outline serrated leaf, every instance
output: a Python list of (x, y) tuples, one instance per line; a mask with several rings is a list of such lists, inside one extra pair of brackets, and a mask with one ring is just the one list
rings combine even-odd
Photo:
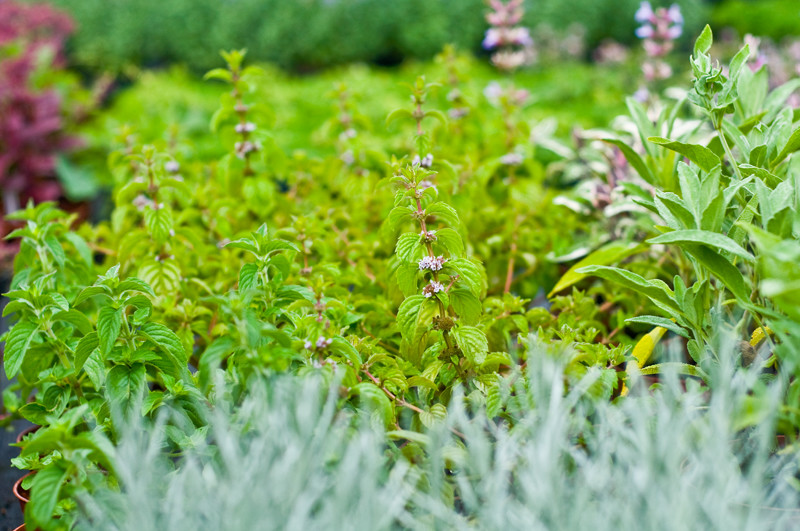
[(363, 404), (380, 415), (385, 425), (390, 425), (394, 416), (394, 410), (391, 402), (385, 393), (378, 387), (370, 382), (362, 382), (352, 387), (350, 391), (351, 395), (359, 396)]
[(257, 286), (259, 267), (253, 263), (249, 263), (242, 266), (239, 274), (238, 289), (239, 293), (245, 293), (253, 289)]
[(188, 354), (183, 344), (175, 333), (170, 329), (162, 324), (154, 322), (148, 322), (141, 326), (140, 331), (159, 348), (163, 352), (168, 355), (175, 365), (179, 368), (185, 368), (188, 361)]
[(482, 267), (478, 264), (468, 259), (462, 258), (447, 261), (443, 270), (449, 274), (453, 271), (459, 276), (459, 282), (468, 287), (476, 296), (480, 297), (483, 294), (485, 274)]
[(36, 472), (31, 489), (31, 498), (29, 504), (26, 508), (26, 518), (31, 519), (28, 523), (32, 528), (37, 526), (46, 527), (50, 526), (60, 495), (61, 488), (67, 478), (67, 471), (58, 464), (52, 464)]
[(157, 243), (164, 243), (173, 229), (173, 221), (171, 209), (163, 207), (157, 209), (149, 208), (145, 210), (144, 215), (145, 223), (150, 234)]
[(53, 316), (53, 320), (56, 321), (66, 322), (70, 324), (82, 334), (87, 334), (93, 331), (94, 328), (91, 322), (84, 313), (73, 309), (73, 310), (58, 312)]
[(219, 367), (224, 359), (233, 352), (235, 345), (233, 339), (229, 336), (224, 336), (214, 340), (211, 344), (208, 345), (203, 353), (200, 357), (198, 369), (201, 386), (205, 389), (212, 371)]
[(82, 337), (75, 349), (74, 358), (75, 371), (79, 373), (91, 354), (99, 345), (99, 340), (96, 332), (91, 332)]
[(5, 372), (8, 379), (12, 378), (18, 373), (23, 362), (26, 353), (38, 329), (37, 325), (28, 321), (23, 321), (15, 324), (6, 336), (3, 358)]
[(105, 286), (90, 286), (81, 290), (81, 291), (76, 297), (72, 305), (73, 307), (77, 306), (82, 302), (88, 299), (97, 295), (104, 294), (110, 298), (109, 292), (110, 290)]
[(452, 329), (450, 333), (465, 356), (470, 361), (476, 366), (480, 366), (485, 359), (489, 351), (487, 338), (483, 332), (475, 327), (462, 325)]
[(44, 243), (51, 255), (59, 266), (63, 266), (66, 261), (66, 255), (58, 239), (53, 236), (49, 236), (44, 239)]
[(438, 423), (442, 422), (446, 419), (447, 413), (446, 407), (442, 404), (436, 403), (429, 410), (420, 412), (419, 415), (420, 420), (425, 427), (430, 428), (434, 427)]
[(462, 322), (468, 325), (473, 325), (477, 324), (482, 313), (482, 305), (480, 301), (470, 290), (462, 288), (456, 288), (449, 291), (449, 298), (450, 304)]
[(434, 391), (438, 390), (438, 386), (433, 382), (423, 376), (413, 376), (407, 379), (407, 387), (422, 387), (427, 388)]
[(397, 206), (391, 210), (387, 219), (388, 228), (393, 231), (397, 230), (401, 225), (403, 223), (411, 220), (413, 211), (409, 207), (401, 206)]
[(404, 263), (397, 268), (396, 275), (396, 279), (399, 287), (404, 296), (408, 297), (417, 293), (418, 292), (417, 283), (419, 272), (419, 268), (417, 264), (413, 263)]
[(437, 238), (436, 243), (444, 248), (449, 253), (451, 257), (457, 258), (464, 256), (464, 247), (462, 239), (458, 232), (457, 232), (451, 228), (443, 228), (435, 232)]
[(152, 288), (147, 283), (140, 279), (133, 277), (127, 279), (120, 282), (116, 289), (117, 294), (126, 291), (139, 291), (150, 295), (155, 296)]
[(395, 248), (395, 252), (399, 259), (404, 262), (410, 262), (414, 260), (417, 252), (422, 246), (420, 239), (420, 235), (416, 233), (410, 232), (403, 234), (399, 237)]
[(134, 363), (129, 367), (125, 365), (115, 365), (108, 373), (106, 381), (106, 389), (112, 403), (126, 412), (132, 411), (142, 397), (146, 389), (146, 372), (145, 365), (141, 363)]
[(459, 226), (459, 218), (455, 209), (446, 203), (441, 202), (437, 202), (428, 206), (425, 210), (427, 216), (431, 216), (436, 218), (436, 220), (445, 224), (452, 228)]
[(101, 309), (98, 315), (97, 330), (101, 352), (104, 356), (108, 354), (115, 343), (119, 335), (121, 326), (123, 309), (121, 308), (117, 309), (112, 307), (106, 306)]
[(349, 360), (357, 370), (360, 368), (362, 361), (359, 353), (351, 343), (341, 336), (334, 336), (332, 340), (331, 344), (328, 348), (331, 353), (339, 354)]

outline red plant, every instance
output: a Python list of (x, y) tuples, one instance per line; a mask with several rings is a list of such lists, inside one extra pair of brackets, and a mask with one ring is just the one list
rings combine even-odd
[(9, 214), (30, 198), (37, 202), (59, 198), (60, 188), (55, 178), (55, 154), (76, 146), (76, 140), (64, 134), (61, 98), (56, 90), (47, 88), (42, 89), (35, 86), (35, 78), (42, 68), (57, 69), (64, 67), (63, 48), (65, 39), (74, 28), (69, 16), (44, 4), (20, 4), (7, 0), (0, 0), (0, 183), (3, 193), (3, 211)]
[[(65, 66), (63, 50), (65, 40), (73, 30), (73, 23), (67, 15), (44, 4), (21, 4), (8, 0), (0, 0), (0, 185), (2, 189), (1, 215), (13, 212), (30, 200), (37, 202), (58, 199), (61, 195), (61, 188), (55, 177), (56, 154), (77, 146), (78, 140), (65, 134), (61, 95), (53, 88), (37, 84), (40, 74), (59, 70)], [(0, 247), (0, 262), (6, 262), (17, 251), (12, 244), (3, 243)], [(0, 236), (10, 232), (12, 225), (0, 217)]]

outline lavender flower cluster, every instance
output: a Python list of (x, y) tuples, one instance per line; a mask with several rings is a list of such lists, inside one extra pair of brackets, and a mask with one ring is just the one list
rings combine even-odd
[(530, 50), (533, 44), (528, 28), (519, 25), (524, 13), (522, 6), (524, 0), (510, 0), (506, 3), (501, 0), (489, 0), (489, 4), (492, 9), (486, 16), (486, 20), (492, 26), (487, 31), (483, 43), (483, 47), (488, 50), (496, 50), (492, 56), (492, 61), (494, 65), (502, 70), (513, 70), (527, 63)]
[(635, 20), (642, 25), (636, 30), (636, 35), (643, 40), (644, 49), (649, 59), (643, 65), (643, 71), (646, 80), (666, 79), (672, 75), (672, 69), (662, 58), (669, 54), (674, 48), (674, 41), (682, 35), (684, 22), (680, 8), (677, 4), (673, 4), (668, 8), (658, 8), (654, 10), (649, 1), (643, 1), (635, 15)]

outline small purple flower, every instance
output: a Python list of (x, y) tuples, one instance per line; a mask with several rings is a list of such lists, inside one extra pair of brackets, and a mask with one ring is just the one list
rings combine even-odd
[(165, 163), (164, 167), (167, 172), (173, 174), (178, 173), (180, 169), (180, 165), (177, 161), (171, 160)]
[(246, 132), (249, 133), (255, 131), (256, 127), (255, 123), (249, 122), (241, 123), (236, 124), (235, 129), (236, 133), (242, 134)]
[(635, 14), (635, 19), (637, 22), (644, 23), (653, 21), (655, 14), (649, 1), (643, 1), (638, 9)]
[(332, 339), (323, 337), (324, 336), (320, 336), (317, 341), (315, 347), (316, 345), (316, 348), (321, 350), (326, 348), (332, 344)]
[(499, 159), (500, 163), (505, 165), (512, 166), (516, 166), (521, 164), (524, 160), (523, 155), (516, 153), (508, 153)]
[(419, 262), (418, 266), (420, 270), (440, 271), (447, 260), (442, 256), (435, 257), (429, 256), (424, 256)]
[(435, 294), (445, 290), (445, 287), (440, 282), (432, 280), (430, 283), (423, 288), (422, 293), (425, 298), (430, 298)]
[(487, 31), (484, 39), (482, 43), (483, 48), (489, 50), (494, 48), (500, 45), (501, 41), (501, 31), (495, 28), (491, 28), (487, 30)]
[(421, 231), (420, 233), (420, 237), (424, 239), (425, 242), (433, 242), (437, 240), (436, 231), (432, 230), (430, 231)]
[(508, 33), (508, 36), (510, 43), (519, 46), (530, 46), (534, 43), (530, 35), (528, 28), (522, 27), (512, 28)]
[(432, 167), (433, 161), (433, 155), (429, 153), (420, 161), (420, 166), (423, 168), (429, 169)]
[(635, 33), (638, 38), (643, 39), (647, 39), (652, 38), (655, 34), (655, 30), (651, 25), (647, 24), (640, 27), (636, 29)]
[(679, 25), (683, 25), (684, 21), (682, 14), (680, 10), (680, 6), (676, 4), (672, 4), (668, 10), (667, 14), (670, 20), (674, 24)]

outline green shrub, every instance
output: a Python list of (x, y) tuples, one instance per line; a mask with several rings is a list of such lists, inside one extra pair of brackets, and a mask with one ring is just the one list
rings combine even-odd
[[(296, 69), (318, 68), (348, 62), (369, 61), (394, 62), (407, 58), (426, 58), (438, 53), (448, 42), (478, 52), (486, 26), (484, 15), (487, 9), (482, 0), (340, 0), (335, 2), (323, 0), (239, 0), (224, 2), (217, 0), (52, 0), (55, 4), (68, 10), (79, 24), (79, 31), (71, 45), (77, 63), (93, 69), (123, 69), (132, 65), (149, 65), (170, 62), (185, 63), (196, 71), (213, 68), (217, 50), (235, 47), (248, 48), (250, 58)], [(566, 0), (536, 0), (527, 2), (526, 23), (532, 27), (543, 23), (562, 30), (575, 23), (585, 26), (590, 48), (608, 36), (626, 43), (635, 43), (633, 15), (639, 4), (638, 0)], [(701, 0), (678, 0), (686, 19), (686, 34), (698, 31), (705, 8)]]
[(712, 22), (717, 27), (732, 26), (742, 35), (749, 33), (758, 36), (765, 36), (777, 40), (789, 36), (800, 36), (800, 4), (795, 0), (731, 0), (715, 7), (712, 13)]

